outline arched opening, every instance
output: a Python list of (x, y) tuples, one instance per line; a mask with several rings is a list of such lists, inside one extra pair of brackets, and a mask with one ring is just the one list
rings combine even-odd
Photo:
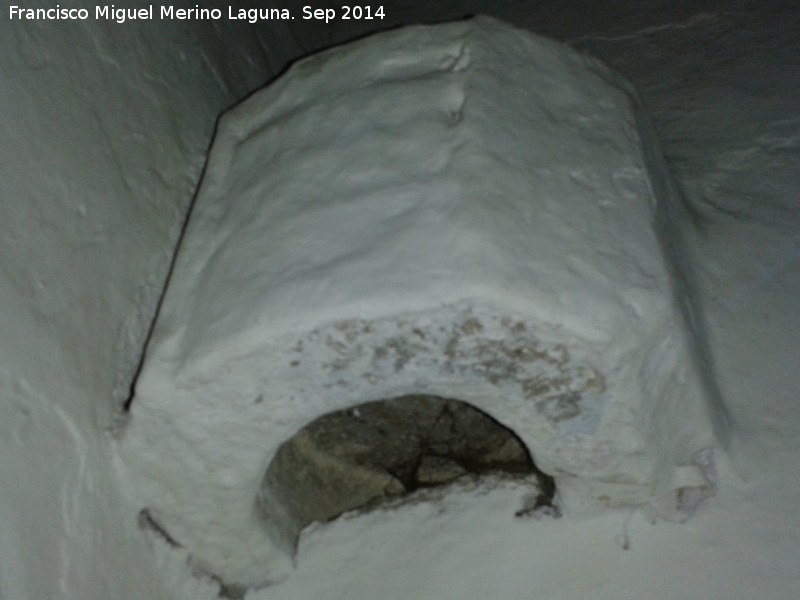
[(533, 508), (552, 505), (555, 488), (553, 478), (539, 471), (523, 441), (512, 431), (485, 413), (463, 401), (427, 395), (409, 395), (385, 400), (373, 401), (327, 414), (313, 421), (280, 446), (265, 475), (259, 499), (259, 508), (266, 521), (279, 530), (283, 542), (295, 546), (300, 532), (310, 523), (329, 521), (350, 510), (375, 508), (387, 500), (410, 494), (422, 488), (449, 485), (463, 478), (475, 479), (491, 474), (529, 480), (538, 490)]

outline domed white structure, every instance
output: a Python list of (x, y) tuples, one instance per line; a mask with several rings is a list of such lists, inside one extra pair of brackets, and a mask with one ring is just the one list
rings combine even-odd
[(632, 87), (600, 62), (561, 45), (484, 17), (442, 26), (408, 28), (381, 34), (308, 58), (223, 117), (136, 388), (131, 420), (119, 446), (130, 493), (159, 527), (209, 571), (227, 581), (250, 584), (276, 576), (290, 564), (281, 542), (280, 510), (262, 510), (271, 500), (263, 478), (280, 445), (322, 415), (375, 400), (419, 393), (457, 399), (475, 406), (518, 435), (541, 470), (553, 477), (564, 504), (636, 505), (670, 519), (687, 513), (712, 487), (705, 473), (715, 441), (671, 266), (671, 250), (659, 245), (659, 227), (669, 227), (670, 205), (679, 202)]

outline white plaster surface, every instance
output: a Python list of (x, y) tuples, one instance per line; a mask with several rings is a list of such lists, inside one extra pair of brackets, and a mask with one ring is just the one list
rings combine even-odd
[(280, 444), (318, 416), (363, 402), (412, 393), (429, 393), (469, 401), (517, 432), (542, 469), (556, 478), (564, 502), (646, 507), (653, 515), (683, 519), (711, 489), (712, 426), (667, 265), (672, 250), (657, 245), (663, 203), (680, 203), (637, 112), (641, 110), (632, 87), (602, 64), (571, 49), (491, 19), (479, 18), (444, 26), (408, 28), (364, 40), (300, 62), (282, 78), (223, 117), (137, 385), (130, 422), (120, 447), (132, 496), (205, 568), (227, 581), (252, 584), (282, 576), (289, 563), (273, 547), (282, 514), (278, 507), (263, 521), (255, 503), (266, 467)]
[[(289, 55), (301, 52), (296, 44), (267, 50), (267, 31), (225, 24), (185, 23), (155, 27), (140, 23), (8, 21), (8, 2), (0, 10), (0, 361), (0, 598), (24, 600), (138, 598), (158, 599), (171, 597), (156, 572), (154, 557), (124, 503), (113, 467), (112, 430), (120, 414), (186, 211), (198, 181), (217, 115), (281, 68)], [(25, 7), (49, 8), (56, 3), (31, 1)], [(95, 3), (78, 1), (69, 4), (94, 9)], [(223, 41), (236, 36), (237, 47)]]
[(0, 378), (0, 597), (5, 599), (216, 598), (220, 585), (196, 575), (186, 554), (135, 529), (137, 504), (125, 505), (110, 469), (115, 449), (106, 433), (132, 374), (147, 323), (200, 168), (215, 115), (294, 56), (392, 24), (453, 19), (484, 11), (601, 57), (636, 85), (654, 122), (670, 165), (698, 222), (685, 239), (713, 371), (731, 415), (731, 464), (719, 464), (719, 492), (688, 523), (650, 525), (639, 513), (607, 511), (549, 521), (519, 521), (490, 505), (517, 501), (512, 492), (468, 499), (460, 510), (430, 515), (423, 506), (370, 520), (344, 520), (312, 532), (301, 545), (295, 569), (285, 583), (249, 593), (248, 599), (281, 598), (593, 598), (597, 599), (750, 598), (800, 598), (796, 564), (800, 561), (798, 513), (799, 339), (798, 203), (800, 51), (795, 3), (732, 0), (612, 2), (446, 1), (392, 6), (384, 23), (341, 23), (332, 28), (313, 23), (274, 24), (251, 46), (253, 30), (198, 24), (110, 27), (8, 22), (0, 13), (0, 154), (0, 345), (3, 357)]

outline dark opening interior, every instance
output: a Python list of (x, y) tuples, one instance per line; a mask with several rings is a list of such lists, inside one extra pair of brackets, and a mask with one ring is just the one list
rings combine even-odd
[(265, 517), (291, 523), (284, 533), (295, 544), (300, 531), (312, 522), (332, 520), (347, 511), (377, 507), (385, 500), (412, 493), (419, 489), (447, 485), (463, 478), (478, 478), (492, 473), (528, 480), (539, 489), (533, 508), (552, 505), (555, 488), (553, 478), (538, 469), (524, 443), (515, 433), (488, 415), (466, 402), (427, 395), (410, 395), (390, 399), (373, 401), (327, 414), (310, 423), (279, 448), (266, 473), (259, 502)]

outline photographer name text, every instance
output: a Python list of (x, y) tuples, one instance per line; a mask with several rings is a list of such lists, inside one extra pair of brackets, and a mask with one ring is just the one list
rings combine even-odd
[(284, 8), (257, 8), (250, 9), (229, 7), (225, 9), (215, 8), (201, 8), (198, 4), (193, 8), (180, 8), (170, 5), (150, 5), (140, 8), (120, 8), (113, 5), (97, 5), (93, 10), (85, 8), (68, 8), (58, 4), (50, 8), (27, 8), (15, 5), (9, 7), (9, 19), (13, 21), (38, 20), (55, 21), (59, 20), (68, 21), (91, 19), (113, 21), (120, 24), (131, 21), (166, 20), (230, 20), (245, 21), (252, 24), (262, 21), (275, 20), (291, 20), (296, 19), (322, 21), (327, 23), (337, 20), (381, 20), (386, 16), (383, 6), (361, 5), (357, 6), (343, 5), (338, 8), (315, 8), (311, 6), (305, 6), (294, 12)]

